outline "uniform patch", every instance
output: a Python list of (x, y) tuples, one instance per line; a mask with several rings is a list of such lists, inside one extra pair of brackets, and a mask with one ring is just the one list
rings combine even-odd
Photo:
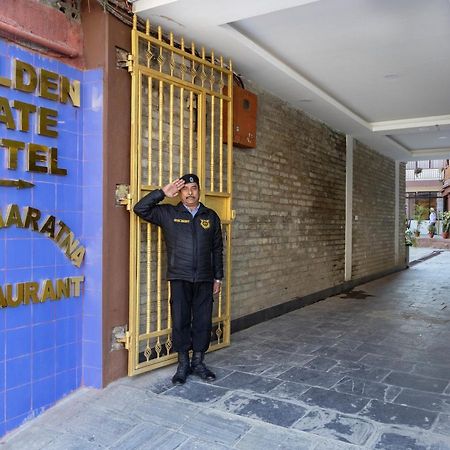
[(190, 220), (186, 219), (176, 218), (175, 217), (173, 221), (176, 223), (190, 223)]
[(210, 220), (208, 219), (201, 219), (200, 221), (200, 225), (206, 230), (210, 228)]

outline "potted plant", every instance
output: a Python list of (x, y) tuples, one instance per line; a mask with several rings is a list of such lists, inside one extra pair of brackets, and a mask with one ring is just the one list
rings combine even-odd
[(416, 221), (416, 228), (414, 231), (415, 236), (419, 238), (420, 232), (420, 227), (427, 214), (427, 208), (419, 204), (418, 203), (415, 207), (415, 211), (414, 218)]
[(436, 227), (434, 223), (433, 223), (429, 225), (428, 226), (428, 234), (430, 238), (434, 238), (432, 237), (435, 235), (436, 231)]
[(450, 211), (446, 211), (442, 213), (442, 236), (444, 239), (448, 239), (450, 231)]
[(416, 246), (416, 239), (412, 231), (408, 228), (405, 231), (405, 245), (408, 246)]

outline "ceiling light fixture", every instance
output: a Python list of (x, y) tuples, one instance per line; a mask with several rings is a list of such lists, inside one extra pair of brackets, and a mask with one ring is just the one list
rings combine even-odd
[(312, 99), (306, 98), (302, 99), (299, 99), (298, 101), (303, 103), (307, 103), (312, 102)]
[(448, 136), (439, 136), (438, 138), (439, 140), (443, 140), (448, 139)]

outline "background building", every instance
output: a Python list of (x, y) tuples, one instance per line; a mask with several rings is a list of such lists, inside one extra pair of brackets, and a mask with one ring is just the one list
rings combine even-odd
[(450, 211), (450, 167), (449, 160), (446, 160), (444, 172), (442, 193), (443, 201), (443, 209), (446, 211)]
[(432, 207), (437, 211), (443, 211), (444, 207), (442, 195), (443, 182), (444, 178), (444, 170), (447, 164), (447, 160), (426, 160), (422, 161), (409, 161), (406, 165), (406, 213), (408, 219), (413, 219), (415, 210), (415, 205), (422, 205), (428, 210)]

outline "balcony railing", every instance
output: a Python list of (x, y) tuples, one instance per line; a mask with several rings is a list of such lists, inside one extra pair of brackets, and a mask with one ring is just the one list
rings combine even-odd
[(435, 180), (443, 181), (443, 171), (440, 169), (420, 169), (414, 169), (416, 170), (406, 169), (406, 181)]

